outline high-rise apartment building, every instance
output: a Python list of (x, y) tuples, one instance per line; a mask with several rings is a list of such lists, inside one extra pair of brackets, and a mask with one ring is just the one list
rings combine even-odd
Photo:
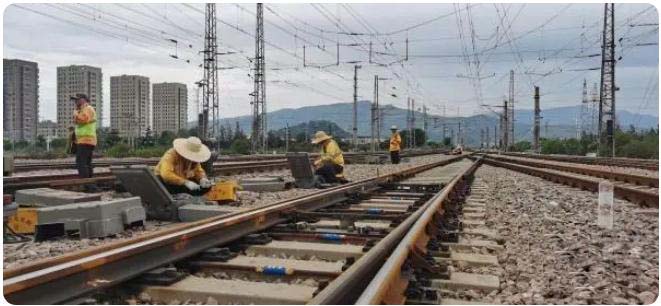
[(187, 96), (187, 88), (185, 84), (177, 83), (155, 83), (153, 86), (152, 96), (153, 118), (153, 127), (154, 135), (158, 136), (165, 131), (170, 131), (176, 133), (180, 130), (187, 128), (187, 105), (188, 101)]
[(112, 76), (110, 79), (110, 112), (111, 130), (117, 130), (120, 137), (125, 137), (132, 138), (144, 136), (149, 126), (150, 113), (149, 102), (150, 94), (149, 78), (144, 76), (134, 75), (122, 75), (120, 76)]
[(3, 138), (15, 141), (26, 141), (35, 142), (37, 133), (39, 102), (39, 95), (38, 93), (39, 81), (38, 63), (15, 59), (3, 59)]
[(103, 101), (102, 96), (102, 72), (100, 68), (83, 65), (71, 65), (69, 66), (57, 67), (57, 111), (58, 137), (66, 137), (70, 126), (74, 126), (73, 117), (73, 112), (76, 104), (70, 100), (70, 97), (80, 93), (87, 95), (90, 100), (90, 104), (94, 107), (97, 115), (97, 127), (102, 128)]

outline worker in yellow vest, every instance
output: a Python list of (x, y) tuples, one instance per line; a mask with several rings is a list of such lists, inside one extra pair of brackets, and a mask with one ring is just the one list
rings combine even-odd
[(348, 182), (344, 176), (344, 162), (343, 153), (336, 141), (333, 140), (331, 136), (327, 135), (324, 131), (317, 131), (311, 143), (320, 146), (320, 158), (314, 161), (315, 170), (315, 174), (323, 178), (325, 183), (344, 183)]
[(392, 125), (394, 126), (391, 126), (391, 130), (392, 134), (391, 135), (389, 144), (389, 148), (391, 159), (391, 163), (394, 164), (399, 164), (400, 160), (401, 143), (402, 141), (401, 137), (398, 131), (398, 129), (396, 125)]
[(211, 153), (208, 147), (202, 143), (200, 139), (196, 137), (190, 137), (188, 138), (181, 138), (173, 140), (173, 148), (165, 152), (157, 165), (154, 169), (154, 173), (162, 182), (168, 191), (173, 194), (180, 193), (186, 193), (197, 196), (202, 195), (208, 191), (212, 186), (212, 182), (208, 179), (201, 163), (205, 162), (210, 159)]
[[(73, 120), (75, 124), (75, 146), (76, 164), (79, 176), (82, 178), (91, 178), (93, 175), (92, 156), (97, 143), (96, 131), (97, 127), (97, 116), (95, 110), (90, 104), (89, 98), (84, 94), (77, 94), (70, 99), (75, 101), (76, 105), (73, 116)], [(89, 184), (84, 187), (88, 191), (96, 191), (96, 185)]]

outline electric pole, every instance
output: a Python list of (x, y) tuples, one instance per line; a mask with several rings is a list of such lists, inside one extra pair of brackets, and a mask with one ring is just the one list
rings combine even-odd
[(358, 97), (358, 86), (357, 71), (362, 67), (358, 65), (354, 65), (354, 84), (353, 107), (353, 119), (352, 138), (352, 142), (353, 150), (356, 151), (357, 149), (357, 119)]
[(428, 140), (429, 139), (428, 130), (428, 119), (426, 106), (427, 105), (423, 104), (423, 130), (425, 134), (425, 138), (426, 136)]
[(540, 122), (541, 118), (540, 113), (540, 104), (539, 87), (535, 85), (534, 90), (534, 123), (533, 138), (534, 136), (533, 145), (533, 151), (536, 153), (540, 153)]
[(376, 139), (378, 132), (378, 109), (379, 111), (378, 102), (378, 75), (374, 75), (374, 97), (371, 109), (371, 151), (374, 152), (376, 151), (376, 144), (378, 140)]
[(509, 93), (509, 97), (508, 101), (509, 105), (508, 122), (509, 126), (508, 125), (509, 131), (509, 139), (511, 143), (511, 145), (514, 145), (515, 141), (514, 122), (514, 94), (515, 96), (514, 89), (514, 71), (510, 70)]
[(285, 151), (286, 153), (289, 152), (289, 139), (290, 141), (289, 129), (288, 122), (286, 122), (285, 131)]
[(265, 102), (265, 69), (264, 38), (263, 15), (263, 3), (257, 3), (256, 18), (255, 47), (254, 72), (254, 90), (252, 94), (253, 98), (252, 104), (253, 108), (253, 119), (252, 126), (251, 145), (253, 153), (259, 152), (266, 153), (267, 147), (266, 103)]
[[(205, 32), (204, 51), (203, 49), (204, 57), (203, 67), (204, 69), (203, 92), (202, 113), (200, 117), (197, 117), (202, 120), (197, 124), (201, 126), (200, 139), (208, 141), (215, 137), (216, 129), (216, 125), (219, 124), (219, 104), (218, 81), (217, 53), (216, 18), (216, 8), (215, 3), (207, 3), (205, 9)], [(209, 129), (209, 112), (211, 112), (212, 117), (211, 132)]]
[(592, 127), (590, 121), (590, 115), (591, 111), (588, 96), (587, 83), (585, 78), (583, 84), (582, 94), (581, 107), (581, 125), (580, 127), (581, 135), (590, 135), (592, 132)]
[(598, 130), (600, 153), (607, 149), (611, 149), (611, 157), (614, 157), (614, 146), (613, 135), (616, 121), (615, 92), (617, 89), (615, 83), (615, 65), (616, 61), (615, 56), (614, 13), (614, 4), (605, 3), (604, 8), (604, 18), (602, 50), (601, 81)]
[(504, 125), (502, 129), (503, 137), (503, 143), (504, 147), (503, 151), (507, 152), (509, 147), (509, 129), (510, 131), (509, 124), (510, 120), (508, 114), (509, 113), (508, 102), (507, 100), (504, 100), (503, 109), (503, 119)]
[(498, 130), (497, 126), (494, 126), (494, 148), (498, 148), (499, 147), (498, 140)]
[(415, 132), (416, 126), (416, 121), (415, 104), (415, 100), (413, 99), (411, 99), (411, 141), (412, 139), (411, 146), (413, 148), (415, 148), (416, 144)]

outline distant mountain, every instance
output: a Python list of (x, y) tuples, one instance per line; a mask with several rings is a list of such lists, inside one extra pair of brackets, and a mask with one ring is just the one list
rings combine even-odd
[[(335, 123), (344, 132), (350, 134), (352, 129), (353, 103), (338, 103), (326, 105), (309, 106), (293, 109), (282, 109), (268, 114), (268, 130), (280, 130), (288, 123), (291, 129), (300, 124), (321, 120)], [(465, 117), (453, 117), (429, 116), (428, 125), (431, 140), (439, 141), (442, 137), (443, 123), (446, 127), (446, 136), (450, 137), (452, 133), (458, 133), (460, 120), (465, 143), (469, 145), (479, 144), (481, 130), (488, 128), (489, 138), (493, 141), (494, 128), (499, 124), (498, 119), (495, 115), (477, 115)], [(542, 137), (557, 138), (567, 138), (576, 136), (576, 118), (580, 111), (580, 106), (542, 109), (542, 123), (540, 133)], [(402, 129), (406, 127), (406, 110), (390, 105), (381, 106), (383, 114), (382, 126), (380, 130), (382, 137), (387, 137), (391, 125), (396, 125)], [(515, 136), (516, 140), (532, 139), (533, 111), (528, 109), (516, 109), (515, 114)], [(640, 128), (658, 127), (658, 117), (652, 115), (634, 114), (627, 111), (618, 111), (618, 121), (624, 129), (632, 124)], [(371, 105), (369, 101), (358, 101), (358, 135), (365, 136), (370, 135), (370, 113)], [(220, 123), (234, 126), (237, 121), (246, 134), (251, 134), (251, 115), (238, 117), (222, 119)], [(423, 128), (423, 115), (420, 111), (416, 111), (416, 127)], [(341, 135), (334, 135), (338, 137), (349, 137)]]
[[(289, 133), (290, 137), (295, 137), (301, 133), (305, 134), (309, 137), (311, 137), (317, 132), (315, 131), (323, 130), (337, 138), (349, 138), (352, 134), (348, 132), (342, 128), (334, 122), (326, 120), (313, 120), (305, 123), (301, 123), (293, 126), (289, 126)], [(285, 128), (280, 128), (282, 129), (275, 130), (275, 134), (279, 136), (285, 136)]]

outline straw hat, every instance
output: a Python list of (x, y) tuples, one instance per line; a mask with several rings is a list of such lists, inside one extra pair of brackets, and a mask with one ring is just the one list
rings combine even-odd
[(211, 153), (209, 149), (206, 145), (202, 144), (201, 140), (197, 137), (191, 137), (187, 138), (178, 138), (173, 141), (173, 146), (176, 152), (180, 155), (186, 159), (194, 162), (201, 163), (209, 160)]
[(331, 139), (332, 137), (328, 135), (323, 131), (317, 131), (315, 134), (315, 135), (311, 142), (313, 143), (311, 144), (318, 144), (323, 141), (326, 140)]

